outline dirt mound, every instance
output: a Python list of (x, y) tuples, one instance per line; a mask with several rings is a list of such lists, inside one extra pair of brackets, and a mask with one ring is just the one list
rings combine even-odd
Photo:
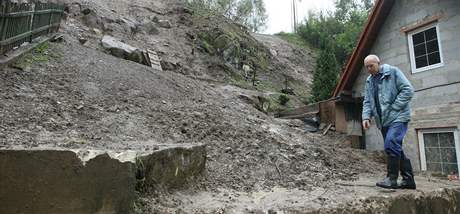
[[(238, 26), (215, 28), (210, 20), (208, 24), (201, 22), (195, 23), (192, 12), (177, 1), (133, 1), (117, 0), (77, 1), (65, 0), (68, 5), (68, 17), (62, 25), (61, 31), (64, 35), (64, 42), (43, 45), (11, 67), (0, 71), (0, 149), (22, 144), (29, 147), (54, 146), (73, 148), (89, 147), (101, 149), (122, 150), (126, 149), (149, 150), (161, 144), (201, 143), (206, 145), (208, 153), (206, 174), (199, 183), (191, 185), (191, 190), (204, 191), (213, 194), (223, 189), (246, 193), (269, 190), (276, 187), (310, 192), (320, 187), (328, 190), (338, 180), (355, 180), (363, 173), (373, 173), (383, 166), (375, 161), (376, 155), (353, 149), (344, 144), (345, 137), (332, 132), (325, 136), (306, 132), (301, 121), (278, 120), (260, 111), (244, 98), (261, 92), (246, 90), (235, 90), (226, 83), (226, 78), (240, 75), (245, 62), (252, 69), (260, 69), (259, 78), (272, 84), (268, 91), (278, 91), (284, 82), (283, 75), (288, 75), (298, 84), (309, 84), (308, 77), (304, 77), (309, 71), (289, 63), (295, 55), (285, 55), (278, 47), (264, 46)], [(110, 34), (135, 47), (155, 50), (161, 59), (162, 71), (109, 55), (100, 45), (100, 40), (104, 34)], [(160, 206), (175, 198), (160, 194), (152, 196), (144, 195), (145, 207)], [(203, 29), (211, 35), (209, 42), (217, 53), (212, 54), (195, 46)], [(306, 54), (294, 61), (302, 66)], [(224, 55), (225, 50), (233, 50), (228, 59)], [(223, 45), (220, 55), (217, 49), (222, 39)], [(251, 47), (258, 47), (242, 55), (238, 55)], [(271, 63), (265, 65), (259, 64), (261, 58)], [(264, 54), (259, 58), (254, 54), (260, 51)], [(227, 36), (232, 32), (237, 32), (233, 37)], [(286, 69), (284, 73), (275, 71)]]

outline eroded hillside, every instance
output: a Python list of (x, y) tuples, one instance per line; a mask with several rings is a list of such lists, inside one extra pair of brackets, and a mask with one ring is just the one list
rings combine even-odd
[[(292, 87), (291, 106), (300, 105), (301, 96), (308, 96), (314, 52), (297, 48), (272, 36), (258, 35), (254, 37), (241, 26), (235, 25), (223, 17), (199, 16), (189, 9), (181, 1), (113, 0), (83, 1), (63, 0), (67, 5), (67, 17), (61, 24), (62, 42), (46, 43), (8, 68), (0, 70), (0, 148), (13, 148), (18, 145), (29, 147), (91, 148), (117, 150), (154, 150), (161, 144), (205, 144), (207, 149), (206, 174), (181, 192), (153, 190), (142, 192), (137, 204), (138, 211), (148, 213), (192, 212), (203, 213), (247, 212), (261, 208), (254, 200), (260, 192), (275, 192), (292, 201), (274, 200), (273, 208), (300, 207), (309, 205), (301, 202), (304, 196), (310, 195), (315, 207), (323, 203), (332, 205), (341, 199), (331, 201), (324, 196), (355, 191), (340, 182), (357, 180), (360, 176), (378, 172), (382, 167), (379, 154), (351, 149), (344, 136), (331, 131), (327, 135), (306, 132), (303, 121), (274, 119), (261, 104), (259, 97), (272, 97), (276, 103), (282, 88)], [(113, 56), (100, 44), (104, 35), (110, 35), (131, 46), (155, 51), (159, 57), (161, 70)], [(233, 207), (235, 203), (258, 205)], [(251, 78), (251, 71), (257, 74), (254, 82)]]

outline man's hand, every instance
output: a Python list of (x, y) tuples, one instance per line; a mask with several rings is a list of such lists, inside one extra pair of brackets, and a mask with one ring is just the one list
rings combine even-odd
[(371, 123), (370, 120), (366, 120), (368, 119), (364, 120), (363, 120), (362, 124), (364, 129), (366, 130), (369, 129)]

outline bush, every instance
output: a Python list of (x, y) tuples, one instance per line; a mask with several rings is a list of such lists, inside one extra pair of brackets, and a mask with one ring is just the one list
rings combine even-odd
[(281, 94), (278, 99), (279, 103), (284, 106), (285, 105), (290, 101), (290, 99), (287, 95), (283, 94)]

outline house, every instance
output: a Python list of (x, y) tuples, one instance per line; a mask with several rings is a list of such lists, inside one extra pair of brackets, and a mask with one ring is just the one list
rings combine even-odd
[(355, 50), (342, 72), (341, 78), (334, 92), (334, 97), (340, 98), (335, 103), (335, 123), (337, 130), (348, 134), (361, 142), (369, 150), (383, 150), (383, 142), (379, 131), (374, 127), (367, 131), (361, 130), (361, 115), (356, 113), (361, 112), (365, 81), (368, 75), (363, 66), (363, 60), (369, 54), (375, 54), (379, 56), (382, 62), (399, 67), (411, 82), (415, 89), (415, 95), (411, 103), (412, 111), (412, 120), (409, 125), (409, 130), (404, 141), (404, 149), (412, 161), (415, 169), (446, 174), (458, 174), (460, 167), (460, 140), (459, 136), (460, 114), (460, 0), (377, 0)]

